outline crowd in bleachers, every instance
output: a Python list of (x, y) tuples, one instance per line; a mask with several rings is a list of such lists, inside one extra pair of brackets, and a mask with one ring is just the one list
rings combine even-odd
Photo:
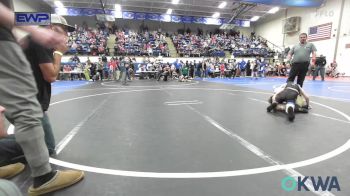
[[(203, 77), (208, 77), (263, 76), (284, 76), (288, 74), (288, 67), (284, 64), (279, 64), (274, 62), (270, 64), (260, 59), (263, 57), (272, 57), (275, 53), (269, 49), (267, 45), (267, 41), (257, 36), (253, 33), (249, 36), (245, 36), (235, 31), (204, 34), (203, 33), (195, 34), (188, 32), (181, 34), (180, 33), (171, 35), (171, 38), (180, 56), (185, 57), (197, 57), (204, 56), (217, 58), (207, 58), (201, 62), (189, 61), (184, 62), (178, 61), (171, 63), (163, 63), (146, 59), (141, 62), (136, 62), (135, 58), (113, 57), (108, 63), (105, 55), (109, 56), (109, 50), (106, 43), (111, 32), (115, 34), (114, 56), (144, 56), (148, 57), (157, 56), (169, 56), (169, 49), (166, 40), (167, 35), (158, 31), (154, 31), (142, 30), (140, 34), (130, 30), (122, 30), (98, 25), (96, 29), (88, 28), (85, 24), (81, 27), (76, 27), (76, 31), (69, 34), (69, 45), (70, 49), (68, 53), (75, 54), (70, 60), (69, 64), (63, 66), (61, 72), (64, 76), (70, 74), (68, 78), (73, 79), (110, 79), (111, 73), (116, 73), (119, 69), (120, 65), (125, 64), (129, 65), (128, 71), (129, 75), (138, 75), (138, 73), (156, 73), (160, 72), (164, 69), (169, 70), (170, 76), (182, 76), (186, 78)], [(91, 62), (81, 63), (77, 54), (97, 55), (101, 56), (98, 62)], [(219, 61), (217, 57), (225, 57), (225, 51), (229, 51), (235, 58), (234, 60), (224, 61)], [(247, 61), (238, 59), (244, 57), (256, 57), (256, 59)]]
[(156, 31), (150, 32), (146, 31), (142, 33), (137, 33), (133, 31), (116, 31), (116, 42), (114, 48), (114, 55), (122, 55), (145, 56), (169, 56), (169, 50), (165, 38), (166, 38), (165, 34)]
[[(109, 55), (109, 50), (107, 47), (107, 42), (110, 33), (116, 34), (114, 49), (114, 55), (150, 56), (169, 56), (169, 49), (166, 40), (166, 34), (158, 31), (150, 31), (146, 30), (139, 33), (129, 30), (122, 30), (115, 28), (108, 28), (104, 26), (97, 26), (97, 28), (91, 28), (84, 26), (76, 26), (76, 31), (69, 33), (69, 40), (68, 44), (69, 48), (68, 54), (94, 55), (92, 56), (104, 54)], [(267, 57), (272, 57), (276, 53), (267, 46), (267, 41), (260, 37), (257, 37), (254, 32), (249, 36), (245, 36), (239, 33), (241, 32), (230, 31), (232, 32), (227, 32), (203, 34), (193, 34), (189, 32), (179, 33), (171, 35), (171, 38), (180, 57), (199, 57), (203, 56), (210, 57), (225, 57), (225, 51), (229, 51), (234, 57), (250, 57), (254, 56)]]
[(86, 27), (76, 26), (76, 31), (68, 34), (69, 38), (68, 45), (69, 49), (68, 54), (79, 54), (84, 55), (84, 54), (96, 56), (97, 55), (104, 54), (108, 54), (107, 42), (109, 34), (108, 29), (106, 28), (94, 28), (96, 29)]
[(241, 35), (239, 32), (235, 32), (231, 33), (223, 32), (224, 33), (211, 34), (200, 34), (198, 35), (189, 33), (181, 34), (176, 34), (172, 36), (172, 40), (176, 48), (178, 53), (182, 56), (197, 57), (202, 56), (225, 57), (225, 51), (229, 51), (236, 57), (246, 57), (253, 56), (270, 57), (274, 55), (274, 51), (270, 50), (267, 45), (266, 41), (259, 37), (256, 37), (253, 32), (249, 37)]
[(272, 60), (271, 62), (258, 56), (256, 58), (242, 59), (244, 58), (226, 59), (224, 58), (220, 60), (218, 57), (213, 58), (204, 58), (201, 60), (185, 60), (187, 61), (179, 60), (165, 63), (160, 59), (152, 57), (145, 57), (141, 60), (137, 60), (134, 58), (122, 56), (118, 57), (113, 57), (108, 60), (106, 56), (102, 55), (97, 62), (92, 62), (88, 59), (85, 63), (80, 61), (78, 56), (72, 56), (68, 63), (63, 63), (62, 70), (61, 71), (63, 75), (68, 75), (70, 76), (61, 79), (89, 79), (96, 80), (116, 78), (116, 73), (121, 71), (121, 67), (125, 67), (127, 65), (126, 69), (128, 73), (128, 78), (132, 79), (134, 75), (137, 76), (141, 79), (148, 78), (156, 78), (163, 69), (169, 70), (169, 76), (172, 78), (177, 78), (181, 76), (191, 79), (196, 77), (205, 78), (214, 78), (218, 77), (222, 78), (247, 77), (256, 77), (254, 78), (270, 76), (288, 76), (290, 66), (283, 62), (282, 63)]

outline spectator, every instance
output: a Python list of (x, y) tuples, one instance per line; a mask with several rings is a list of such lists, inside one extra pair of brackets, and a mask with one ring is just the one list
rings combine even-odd
[[(0, 35), (1, 39), (0, 44), (0, 76), (0, 104), (6, 108), (5, 114), (7, 119), (15, 125), (15, 134), (16, 140), (20, 145), (23, 150), (27, 161), (31, 169), (33, 180), (33, 184), (27, 192), (31, 195), (38, 195), (62, 189), (79, 181), (83, 178), (84, 173), (76, 171), (53, 171), (49, 163), (49, 154), (44, 139), (44, 134), (41, 122), (40, 120), (43, 116), (41, 108), (36, 96), (37, 93), (35, 81), (31, 71), (30, 66), (18, 44), (16, 42), (11, 32), (14, 22), (14, 13), (8, 9), (11, 2), (4, 0), (0, 0)], [(33, 41), (42, 45), (56, 46), (60, 44), (66, 44), (66, 37), (50, 30), (31, 26), (20, 27), (30, 33)]]

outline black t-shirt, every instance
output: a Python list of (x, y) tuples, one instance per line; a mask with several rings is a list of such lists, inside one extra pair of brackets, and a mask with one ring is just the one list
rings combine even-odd
[[(11, 31), (11, 30), (4, 26), (1, 26), (0, 24), (0, 41), (15, 41), (15, 39)], [(11, 0), (0, 0), (0, 3), (4, 5), (6, 7), (11, 9), (12, 5), (11, 7), (12, 3), (11, 5)]]
[(31, 66), (37, 84), (38, 92), (37, 96), (38, 100), (42, 107), (43, 111), (47, 111), (49, 107), (51, 95), (51, 83), (47, 82), (44, 78), (40, 68), (39, 64), (48, 63), (53, 63), (53, 50), (49, 49), (47, 49), (37, 44), (32, 41), (31, 40), (28, 47), (25, 51), (26, 56)]
[(106, 56), (102, 56), (102, 62), (106, 63), (108, 61)]
[(320, 57), (316, 58), (316, 65), (319, 66), (324, 67), (326, 65), (326, 61), (325, 57)]
[(296, 90), (296, 92), (297, 90), (299, 94), (301, 90), (299, 85), (298, 84), (290, 83), (288, 82), (286, 86), (286, 88), (291, 88)]

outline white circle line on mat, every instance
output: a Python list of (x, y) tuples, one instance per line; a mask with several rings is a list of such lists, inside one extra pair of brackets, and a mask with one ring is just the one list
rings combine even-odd
[[(110, 169), (95, 167), (72, 163), (52, 158), (50, 158), (50, 163), (64, 167), (74, 169), (95, 173), (105, 174), (112, 175), (133, 177), (152, 178), (197, 178), (213, 178), (228, 177), (250, 175), (265, 173), (282, 170), (299, 168), (312, 165), (332, 158), (341, 154), (346, 151), (350, 148), (350, 139), (346, 142), (337, 148), (331, 151), (316, 157), (292, 163), (255, 168), (229, 171), (207, 172), (170, 173), (162, 172), (163, 173), (155, 172), (131, 171)], [(55, 105), (61, 103), (92, 97), (110, 94), (114, 94), (130, 92), (140, 92), (144, 91), (165, 90), (163, 89), (141, 89), (137, 90), (132, 90), (113, 92), (103, 93), (73, 98), (60, 101), (50, 104)], [(251, 93), (262, 94), (266, 94), (270, 95), (270, 93), (255, 91), (234, 90), (228, 89), (195, 88), (167, 88), (170, 90), (195, 90), (222, 91)], [(336, 109), (326, 105), (317, 102), (313, 102), (313, 103), (329, 109), (339, 114), (345, 118), (350, 121), (350, 116)]]

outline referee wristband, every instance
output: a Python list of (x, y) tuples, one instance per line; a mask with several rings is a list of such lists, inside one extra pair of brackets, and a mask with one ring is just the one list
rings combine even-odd
[(53, 54), (57, 54), (61, 56), (63, 56), (63, 53), (58, 51), (54, 51)]

